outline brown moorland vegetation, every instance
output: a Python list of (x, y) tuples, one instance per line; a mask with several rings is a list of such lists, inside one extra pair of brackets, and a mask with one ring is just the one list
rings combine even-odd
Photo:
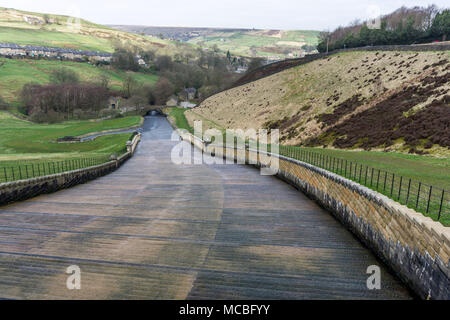
[(356, 51), (338, 53), (315, 61), (298, 66), (217, 94), (204, 101), (198, 108), (186, 112), (186, 116), (191, 125), (194, 120), (208, 120), (208, 126), (221, 129), (230, 128), (263, 128), (272, 129), (279, 128), (283, 144), (323, 146), (351, 149), (393, 150), (418, 153), (429, 152), (448, 153), (449, 99), (450, 83), (449, 79), (450, 67), (450, 52), (380, 51), (376, 52)]

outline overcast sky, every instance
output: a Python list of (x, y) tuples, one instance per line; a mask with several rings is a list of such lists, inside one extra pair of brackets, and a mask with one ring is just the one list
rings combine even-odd
[(226, 27), (233, 28), (284, 29), (298, 29), (321, 30), (332, 29), (340, 25), (346, 25), (357, 18), (364, 19), (377, 12), (384, 14), (388, 13), (404, 5), (411, 7), (416, 5), (425, 6), (433, 3), (441, 7), (449, 7), (449, 0), (299, 0), (165, 0), (161, 1), (153, 0), (71, 0), (67, 1), (43, 0), (0, 0), (0, 7), (5, 7), (40, 12), (73, 15), (101, 24), (124, 24), (162, 26)]

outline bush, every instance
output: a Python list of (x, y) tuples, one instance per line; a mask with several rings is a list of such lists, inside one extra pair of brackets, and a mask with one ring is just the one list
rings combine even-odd
[(9, 108), (9, 104), (0, 96), (0, 110), (7, 110)]
[(118, 111), (110, 109), (104, 109), (99, 112), (99, 117), (102, 118), (114, 118), (119, 114)]
[[(96, 113), (107, 106), (107, 101), (110, 95), (109, 89), (91, 84), (67, 84), (48, 85), (28, 84), (23, 87), (21, 95), (24, 104), (29, 115), (34, 115), (33, 119), (40, 122), (42, 117), (40, 113), (50, 115), (54, 113), (58, 115), (57, 120), (69, 119), (75, 117), (96, 117)], [(75, 109), (78, 112), (75, 114)]]
[(138, 71), (139, 69), (139, 65), (137, 61), (136, 62), (135, 54), (132, 52), (124, 48), (116, 48), (112, 57), (111, 61), (111, 65), (116, 68), (123, 70)]
[(53, 70), (50, 75), (50, 82), (54, 84), (70, 84), (79, 83), (80, 80), (78, 74), (74, 71), (70, 69), (64, 68), (58, 68), (60, 69)]
[(30, 120), (34, 122), (41, 123), (55, 123), (59, 122), (63, 120), (62, 116), (57, 113), (53, 111), (51, 111), (46, 113), (39, 109), (38, 109), (30, 115)]

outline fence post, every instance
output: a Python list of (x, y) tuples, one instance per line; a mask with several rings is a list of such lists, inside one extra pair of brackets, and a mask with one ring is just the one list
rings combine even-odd
[(426, 213), (430, 212), (429, 211), (429, 209), (431, 198), (432, 190), (432, 186), (430, 186), (430, 189), (428, 199), (427, 208)]
[(419, 182), (418, 192), (416, 202), (416, 210), (418, 207), (419, 198), (420, 194), (421, 186), (421, 182)]
[(359, 179), (359, 183), (361, 183), (362, 171), (362, 165), (360, 165)]
[(349, 161), (345, 160), (345, 168), (344, 177), (348, 176), (347, 175), (347, 166), (348, 162)]
[(378, 170), (377, 183), (376, 188), (378, 192), (379, 183), (380, 171), (380, 170)]
[(6, 167), (2, 168), (4, 169), (3, 172), (4, 170), (5, 182), (7, 182), (8, 181), (7, 176), (7, 174)]
[(366, 166), (365, 175), (364, 184), (367, 185), (367, 178), (368, 170), (368, 166)]
[(387, 172), (385, 172), (384, 183), (383, 191), (387, 190), (386, 189), (386, 184), (387, 176)]
[(408, 203), (410, 191), (411, 182), (411, 178), (409, 179), (408, 188), (406, 202), (406, 206)]
[(398, 196), (398, 200), (400, 201), (401, 193), (402, 181), (403, 177), (401, 175), (400, 179), (399, 190)]
[(442, 190), (442, 194), (440, 203), (440, 207), (438, 215), (438, 220), (440, 219), (442, 208), (444, 197), (445, 190)]
[(394, 185), (395, 178), (395, 174), (393, 174), (392, 179), (391, 191), (390, 196), (392, 197)]

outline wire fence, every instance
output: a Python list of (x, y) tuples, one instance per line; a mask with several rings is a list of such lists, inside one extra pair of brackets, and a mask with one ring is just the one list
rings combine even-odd
[(279, 154), (284, 156), (302, 161), (327, 170), (359, 183), (360, 184), (385, 195), (394, 200), (409, 207), (425, 214), (435, 220), (439, 220), (449, 222), (450, 214), (450, 191), (429, 185), (422, 182), (418, 181), (388, 172), (344, 159), (330, 156), (315, 152), (279, 145)]
[(35, 162), (19, 164), (12, 166), (2, 166), (0, 163), (0, 183), (32, 178), (75, 170), (89, 167), (101, 164), (109, 161), (109, 157), (105, 156), (101, 156), (99, 157), (85, 158), (61, 160), (62, 161)]

